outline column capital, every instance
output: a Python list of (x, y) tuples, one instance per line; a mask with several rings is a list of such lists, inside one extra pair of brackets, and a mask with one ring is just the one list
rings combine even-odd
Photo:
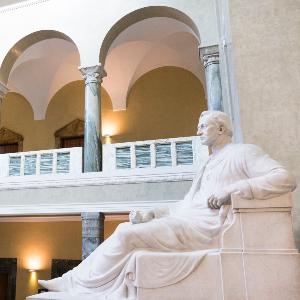
[(3, 84), (0, 80), (0, 101), (2, 101), (9, 90), (6, 86), (7, 85)]
[(98, 64), (98, 65), (86, 67), (80, 67), (78, 68), (82, 75), (85, 81), (86, 86), (87, 85), (91, 83), (102, 83), (103, 78), (107, 75), (102, 65), (100, 64)]
[(210, 65), (213, 64), (219, 64), (219, 46), (217, 45), (212, 45), (214, 46), (200, 47), (199, 48), (199, 55), (201, 59), (203, 62), (205, 68)]

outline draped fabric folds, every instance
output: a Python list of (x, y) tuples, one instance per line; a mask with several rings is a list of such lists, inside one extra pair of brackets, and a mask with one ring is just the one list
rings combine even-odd
[[(285, 169), (256, 146), (241, 144), (228, 144), (216, 156), (210, 156), (200, 169), (193, 182), (191, 189), (184, 199), (172, 207), (161, 209), (161, 215), (158, 208), (156, 215), (162, 216), (147, 223), (133, 225), (126, 223), (119, 225), (115, 232), (86, 259), (77, 267), (57, 279), (39, 282), (44, 286), (54, 291), (67, 291), (74, 294), (84, 293), (88, 295), (93, 294), (94, 299), (135, 299), (136, 263), (137, 256), (146, 251), (154, 252), (151, 265), (144, 266), (147, 271), (138, 281), (145, 288), (156, 288), (176, 283), (184, 278), (194, 271), (208, 252), (218, 247), (219, 234), (226, 223), (227, 209), (220, 210), (207, 208), (207, 199), (212, 194), (229, 188), (240, 193), (243, 198), (250, 199), (267, 199), (293, 190), (296, 186), (295, 182)], [(155, 252), (166, 252), (163, 256), (156, 257)]]

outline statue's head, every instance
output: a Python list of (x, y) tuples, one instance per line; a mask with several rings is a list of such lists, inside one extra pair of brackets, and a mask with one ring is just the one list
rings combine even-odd
[(233, 135), (231, 125), (230, 119), (229, 119), (228, 115), (223, 112), (219, 111), (203, 111), (200, 116), (197, 133), (201, 138), (201, 143), (208, 146), (212, 146), (218, 139), (223, 138), (231, 139), (232, 135)]

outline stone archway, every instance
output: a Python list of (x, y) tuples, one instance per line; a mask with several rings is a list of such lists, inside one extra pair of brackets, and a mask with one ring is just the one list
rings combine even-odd
[[(104, 86), (112, 98), (113, 110), (127, 110), (127, 100), (131, 89), (135, 82), (143, 75), (152, 70), (162, 67), (169, 66), (182, 68), (191, 72), (204, 84), (204, 68), (199, 58), (198, 49), (200, 42), (200, 35), (196, 25), (190, 17), (181, 11), (174, 8), (163, 6), (148, 6), (131, 12), (121, 18), (111, 27), (103, 41), (100, 51), (100, 61), (105, 70), (110, 75), (102, 81)], [(118, 66), (122, 64), (122, 69)], [(143, 32), (142, 36), (139, 32)]]
[(81, 78), (78, 68), (80, 61), (80, 56), (77, 45), (64, 33), (52, 30), (42, 30), (33, 32), (19, 40), (9, 51), (3, 61), (0, 70), (0, 82), (6, 85), (12, 91), (23, 95), (30, 103), (33, 109), (35, 120), (41, 120), (45, 118), (46, 109), (52, 97), (60, 88), (68, 83)]
[(99, 57), (99, 61), (104, 66), (106, 57), (110, 47), (115, 39), (120, 33), (133, 24), (146, 19), (156, 17), (165, 17), (177, 20), (185, 24), (190, 27), (192, 31), (199, 40), (200, 42), (200, 34), (198, 29), (196, 25), (192, 19), (184, 13), (174, 8), (169, 7), (165, 6), (151, 6), (147, 7), (141, 8), (130, 13), (123, 17), (113, 25), (106, 35), (101, 46)]
[(56, 38), (68, 41), (75, 45), (74, 41), (65, 34), (61, 32), (52, 30), (42, 30), (40, 31), (32, 32), (18, 41), (10, 50), (6, 55), (1, 65), (0, 70), (0, 82), (7, 84), (10, 72), (13, 66), (16, 61), (22, 54), (26, 49), (35, 44), (39, 42), (47, 39)]

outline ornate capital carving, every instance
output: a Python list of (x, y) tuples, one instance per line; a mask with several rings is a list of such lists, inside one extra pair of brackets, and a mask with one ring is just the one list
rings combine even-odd
[(92, 92), (94, 96), (96, 96), (98, 91), (98, 84), (101, 84), (102, 82), (103, 77), (104, 77), (107, 75), (104, 69), (101, 64), (98, 64), (98, 65), (87, 67), (79, 67), (79, 69), (85, 81), (85, 85), (89, 86), (89, 87)]
[(97, 65), (88, 67), (79, 67), (79, 71), (80, 71), (85, 81), (86, 86), (87, 85), (91, 83), (102, 83), (103, 77), (105, 77), (107, 75), (104, 69), (101, 64)]
[(9, 90), (0, 80), (0, 101), (2, 101)]
[(199, 46), (199, 55), (203, 62), (205, 68), (212, 64), (219, 64), (219, 49), (218, 45), (213, 45), (215, 46), (202, 47), (200, 48)]

